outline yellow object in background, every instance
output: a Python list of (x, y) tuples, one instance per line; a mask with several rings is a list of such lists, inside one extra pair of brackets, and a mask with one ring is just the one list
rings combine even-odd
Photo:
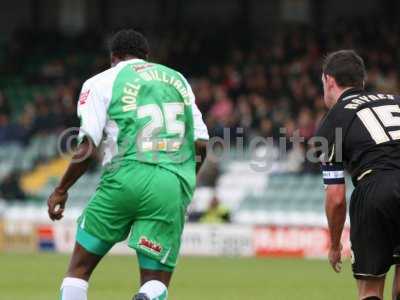
[(69, 162), (69, 158), (58, 158), (51, 161), (40, 165), (36, 167), (33, 171), (22, 176), (21, 181), (21, 187), (25, 192), (30, 194), (34, 194), (41, 190), (47, 183), (51, 177), (61, 177), (63, 173), (67, 167)]
[(226, 223), (230, 222), (230, 213), (228, 209), (226, 208), (221, 204), (216, 196), (215, 195), (212, 199), (208, 208), (201, 217), (200, 220), (201, 223), (214, 224), (219, 224)]

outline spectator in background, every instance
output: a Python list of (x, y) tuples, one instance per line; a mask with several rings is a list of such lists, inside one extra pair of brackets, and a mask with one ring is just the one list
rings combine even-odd
[(56, 120), (51, 110), (51, 106), (43, 95), (38, 95), (35, 100), (35, 116), (33, 122), (33, 134), (47, 134), (54, 129)]
[(0, 185), (0, 197), (6, 200), (25, 200), (26, 196), (20, 185), (19, 180), (20, 182), (20, 174), (17, 172), (13, 172), (9, 174), (3, 179), (3, 180)]
[(0, 144), (4, 144), (4, 143), (8, 142), (9, 135), (8, 134), (9, 123), (9, 119), (8, 115), (4, 114), (0, 114)]
[(200, 219), (200, 222), (203, 223), (213, 224), (226, 223), (230, 222), (230, 215), (229, 210), (222, 205), (219, 200), (216, 196), (214, 196), (211, 201), (209, 207), (203, 214)]
[(259, 128), (260, 126), (259, 134), (264, 138), (269, 139), (272, 143), (274, 146), (278, 142), (278, 138), (276, 133), (275, 130), (274, 125), (271, 119), (266, 117), (265, 117), (260, 120), (260, 123)]
[(0, 89), (0, 115), (5, 115), (10, 116), (11, 113), (11, 109), (8, 100), (2, 91)]
[(21, 145), (25, 145), (28, 143), (30, 131), (30, 125), (31, 123), (26, 114), (21, 114), (18, 118), (16, 122), (14, 122), (10, 123), (7, 129), (8, 141), (17, 143)]
[(202, 113), (207, 115), (213, 105), (214, 99), (212, 91), (212, 85), (209, 80), (202, 78), (198, 80), (193, 83), (194, 88), (193, 92), (195, 93), (196, 97), (196, 102), (199, 108)]
[(315, 129), (315, 119), (310, 109), (306, 108), (303, 108), (299, 113), (297, 121), (297, 125), (299, 132), (300, 136), (302, 137), (307, 141), (314, 135)]

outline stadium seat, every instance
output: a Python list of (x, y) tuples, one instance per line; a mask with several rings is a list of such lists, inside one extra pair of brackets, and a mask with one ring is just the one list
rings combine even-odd
[[(237, 222), (266, 224), (270, 222), (285, 223), (300, 222), (320, 223), (324, 221), (324, 197), (322, 180), (320, 175), (304, 175), (279, 173), (281, 174), (270, 174), (266, 179), (267, 184), (264, 187), (264, 192), (260, 194), (250, 192), (243, 197), (234, 213), (234, 218)], [(351, 184), (348, 184), (347, 197), (349, 197), (352, 190)], [(253, 212), (257, 212), (256, 216)]]

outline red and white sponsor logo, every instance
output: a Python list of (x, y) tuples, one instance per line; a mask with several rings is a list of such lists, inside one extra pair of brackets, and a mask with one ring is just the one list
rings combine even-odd
[[(329, 249), (329, 233), (327, 228), (317, 227), (261, 227), (255, 228), (253, 241), (256, 255), (261, 256), (276, 256), (309, 257), (326, 257)], [(342, 235), (343, 251), (344, 256), (349, 256), (350, 252), (349, 232), (349, 228), (345, 228)]]
[(144, 71), (146, 69), (154, 66), (153, 64), (145, 63), (147, 64), (135, 65), (132, 66), (135, 71), (138, 72)]
[(79, 99), (79, 105), (82, 105), (86, 103), (89, 95), (90, 94), (90, 90), (85, 91), (81, 92)]
[(149, 250), (158, 254), (161, 253), (162, 249), (161, 245), (158, 244), (150, 240), (145, 237), (141, 237), (139, 240), (139, 246), (148, 250)]

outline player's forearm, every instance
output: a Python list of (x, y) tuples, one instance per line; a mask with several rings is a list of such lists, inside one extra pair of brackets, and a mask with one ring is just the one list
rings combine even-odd
[(94, 153), (94, 146), (92, 142), (86, 139), (79, 145), (77, 152), (74, 155), (66, 171), (61, 179), (59, 184), (56, 189), (59, 193), (66, 193), (69, 189), (88, 169), (93, 159)]
[(326, 196), (326, 200), (325, 207), (328, 224), (329, 228), (331, 247), (336, 248), (340, 247), (341, 237), (345, 222), (346, 216), (346, 203), (344, 195), (333, 195), (328, 192)]

